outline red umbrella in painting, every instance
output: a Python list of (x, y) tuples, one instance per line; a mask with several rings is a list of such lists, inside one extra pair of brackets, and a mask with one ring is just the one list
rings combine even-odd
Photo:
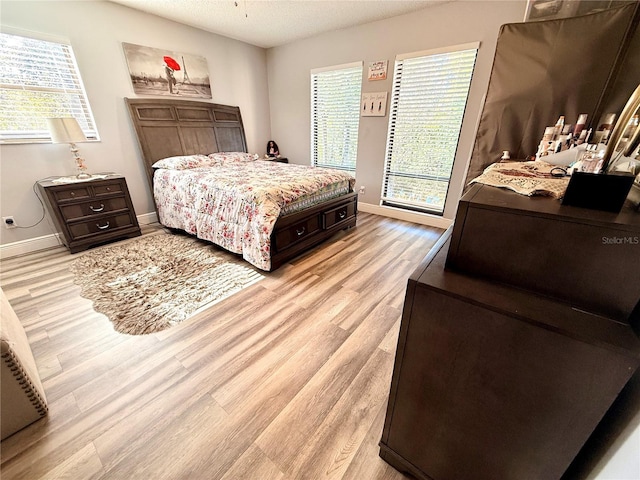
[(163, 58), (165, 63), (172, 69), (177, 71), (181, 69), (179, 64), (172, 57), (168, 56), (164, 56)]

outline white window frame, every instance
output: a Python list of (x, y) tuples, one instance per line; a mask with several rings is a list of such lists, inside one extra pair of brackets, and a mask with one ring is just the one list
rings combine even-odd
[[(387, 145), (385, 151), (385, 164), (383, 174), (381, 206), (386, 207), (400, 208), (405, 210), (442, 216), (443, 215), (450, 186), (453, 167), (458, 148), (460, 134), (467, 105), (480, 42), (473, 42), (464, 44), (398, 55), (395, 60), (389, 121), (387, 137)], [(446, 161), (450, 161), (450, 166), (446, 175), (439, 173), (435, 175), (426, 173), (422, 175), (407, 173), (399, 169), (393, 170), (395, 147), (401, 144), (401, 137), (397, 136), (399, 102), (401, 102), (401, 95), (402, 71), (398, 69), (403, 66), (404, 60), (424, 57), (428, 57), (459, 52), (465, 52), (475, 50), (474, 58), (465, 99), (465, 104), (460, 114), (459, 123), (454, 122), (458, 129), (455, 136), (455, 147), (451, 155)], [(426, 197), (423, 201), (402, 199), (388, 195), (389, 180), (393, 176), (397, 177), (419, 178), (423, 180), (447, 183), (442, 204), (438, 202), (430, 202)], [(432, 137), (436, 136), (436, 129), (425, 128), (425, 132), (431, 132)], [(452, 142), (446, 143), (451, 148)]]
[[(75, 117), (88, 140), (99, 141), (99, 135), (72, 47), (68, 40), (48, 35), (14, 29), (2, 26), (2, 34), (17, 37), (24, 37), (30, 42), (40, 42), (41, 52), (51, 49), (55, 53), (51, 58), (60, 60), (59, 64), (49, 61), (45, 68), (45, 55), (38, 56), (39, 51), (34, 48), (30, 57), (24, 56), (26, 51), (15, 48), (0, 50), (0, 58), (4, 59), (3, 70), (0, 74), (0, 98), (3, 104), (3, 110), (0, 114), (0, 144), (47, 143), (52, 140), (47, 126), (46, 118), (57, 117)], [(46, 96), (51, 103), (44, 108), (25, 102), (29, 94)], [(51, 79), (55, 74), (66, 80), (53, 85)], [(46, 67), (48, 74), (46, 78), (33, 72), (44, 71)], [(20, 63), (20, 57), (31, 60), (32, 64)], [(28, 72), (20, 77), (21, 68)], [(7, 104), (11, 104), (14, 108), (6, 108)], [(22, 115), (30, 120), (21, 120)], [(15, 108), (23, 104), (25, 108)]]
[[(310, 80), (311, 89), (310, 93), (311, 107), (311, 165), (321, 167), (335, 168), (345, 170), (355, 174), (359, 133), (360, 109), (360, 104), (362, 88), (363, 62), (359, 61), (350, 63), (314, 69), (311, 70)], [(318, 106), (316, 102), (317, 89), (316, 79), (318, 75), (327, 72), (335, 72), (349, 69), (359, 69), (358, 82), (359, 90), (356, 98), (350, 99), (353, 103), (345, 106), (341, 113), (348, 116), (351, 112), (347, 109), (353, 108), (353, 117), (348, 130), (342, 130), (345, 135), (349, 135), (351, 143), (348, 145), (343, 144), (340, 148), (340, 154), (335, 154), (333, 161), (331, 159), (319, 158), (323, 156), (319, 150), (319, 123), (324, 120), (318, 118)], [(344, 127), (345, 123), (341, 123), (339, 127)], [(325, 122), (324, 127), (328, 126)]]

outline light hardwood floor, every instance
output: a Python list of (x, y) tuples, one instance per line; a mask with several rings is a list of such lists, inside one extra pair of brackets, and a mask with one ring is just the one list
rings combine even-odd
[[(407, 279), (443, 231), (360, 212), (357, 228), (342, 232), (309, 253), (267, 275), (263, 280), (169, 330), (146, 336), (129, 336), (115, 333), (106, 317), (93, 311), (90, 302), (80, 297), (68, 267), (75, 257), (62, 247), (1, 261), (1, 286), (25, 327), (41, 374), (50, 408), (49, 416), (1, 442), (1, 479), (195, 479), (252, 480), (305, 479), (401, 480), (406, 478), (378, 457), (378, 444), (382, 430)], [(146, 227), (145, 234), (158, 232), (158, 227)]]

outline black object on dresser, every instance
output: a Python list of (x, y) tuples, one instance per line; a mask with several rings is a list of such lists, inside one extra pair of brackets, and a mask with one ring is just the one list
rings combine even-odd
[(548, 197), (529, 198), (492, 187), (476, 185), (461, 199), (455, 224), (429, 253), (408, 281), (385, 424), (380, 445), (380, 456), (396, 468), (422, 479), (452, 480), (513, 479), (557, 479), (561, 477), (640, 364), (640, 297), (639, 262), (640, 216), (629, 207), (617, 214), (570, 207)]
[(99, 244), (140, 235), (141, 233), (129, 193), (125, 178), (116, 174), (109, 174), (106, 178), (68, 183), (57, 183), (51, 180), (38, 181), (38, 185), (47, 206), (49, 212), (64, 243), (73, 254)]

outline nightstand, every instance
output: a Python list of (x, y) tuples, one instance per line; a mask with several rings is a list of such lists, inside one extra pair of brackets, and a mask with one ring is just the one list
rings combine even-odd
[(269, 157), (265, 160), (272, 161), (283, 163), (289, 163), (288, 160), (288, 158), (284, 157)]
[(52, 180), (43, 180), (38, 182), (38, 186), (49, 212), (64, 243), (73, 254), (96, 245), (112, 241), (142, 235), (130, 197), (125, 178), (116, 174), (109, 174), (106, 178), (68, 183), (57, 183)]

